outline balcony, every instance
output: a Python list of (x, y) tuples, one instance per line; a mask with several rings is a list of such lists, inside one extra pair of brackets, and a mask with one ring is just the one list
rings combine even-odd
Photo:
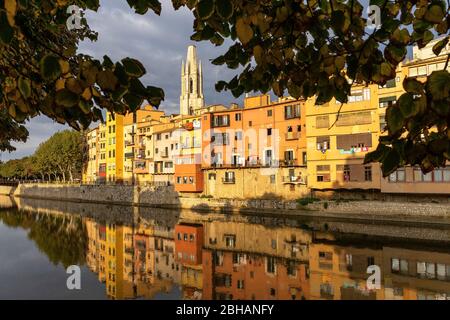
[(125, 147), (132, 146), (135, 144), (133, 140), (125, 140)]
[(285, 140), (298, 140), (300, 137), (300, 133), (298, 132), (287, 132), (285, 135)]
[(141, 159), (145, 159), (146, 155), (145, 156), (145, 152), (140, 152), (136, 154), (136, 158)]
[(297, 165), (297, 159), (286, 159), (284, 160), (280, 160), (280, 165), (283, 166), (293, 166)]
[(168, 158), (169, 156), (169, 152), (165, 150), (161, 151), (160, 157), (161, 156), (163, 158)]
[(235, 178), (222, 178), (222, 183), (225, 184), (235, 184), (235, 180), (236, 182)]
[(283, 176), (282, 179), (283, 183), (298, 184), (306, 185), (306, 181), (303, 177), (293, 176)]

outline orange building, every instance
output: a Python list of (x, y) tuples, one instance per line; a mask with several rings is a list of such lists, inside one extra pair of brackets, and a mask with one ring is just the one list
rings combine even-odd
[(174, 178), (175, 190), (178, 192), (203, 192), (203, 173), (201, 167), (201, 152), (202, 154), (201, 144), (202, 134), (200, 116), (192, 116), (194, 117), (182, 118), (179, 121), (180, 130), (176, 133), (179, 140), (177, 152), (174, 156), (175, 169)]
[(266, 256), (254, 253), (246, 253), (205, 249), (203, 252), (203, 299), (238, 300), (299, 300), (308, 299), (309, 295), (309, 287), (307, 271), (308, 269), (307, 264), (294, 260), (290, 260), (272, 256)]
[(175, 245), (176, 261), (186, 265), (200, 265), (202, 262), (203, 231), (203, 226), (200, 224), (196, 224), (182, 223), (175, 226)]
[(244, 108), (234, 105), (228, 110), (206, 113), (202, 117), (202, 165), (205, 175), (204, 192), (208, 195), (229, 198), (255, 198), (280, 196), (288, 198), (297, 198), (306, 194), (306, 153), (305, 110), (303, 101), (291, 99), (283, 99), (276, 103), (271, 103), (269, 95), (244, 98)]

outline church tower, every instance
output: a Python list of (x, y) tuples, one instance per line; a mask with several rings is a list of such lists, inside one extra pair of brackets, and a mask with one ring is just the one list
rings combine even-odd
[(196, 47), (192, 45), (188, 47), (187, 58), (186, 62), (182, 61), (181, 74), (181, 85), (180, 108), (180, 115), (193, 115), (196, 110), (201, 109), (204, 105), (203, 87), (202, 70), (201, 62), (198, 63)]

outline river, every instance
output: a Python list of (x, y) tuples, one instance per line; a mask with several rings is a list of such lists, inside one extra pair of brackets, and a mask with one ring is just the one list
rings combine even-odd
[[(310, 218), (209, 213), (126, 206), (117, 206), (12, 198), (4, 196), (0, 198), (0, 299), (257, 299), (307, 300), (312, 299), (450, 299), (450, 227), (446, 225), (423, 226), (411, 223), (368, 223)], [(79, 272), (71, 273), (69, 266), (75, 266)]]

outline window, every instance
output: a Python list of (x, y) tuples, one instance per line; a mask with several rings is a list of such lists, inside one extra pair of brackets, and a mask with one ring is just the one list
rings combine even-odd
[(189, 236), (190, 242), (193, 242), (195, 239), (195, 235), (194, 234), (190, 234)]
[(317, 177), (317, 182), (329, 182), (331, 181), (330, 174), (330, 166), (328, 165), (318, 165), (317, 167), (316, 165)]
[(387, 123), (385, 117), (385, 115), (380, 115), (379, 119), (380, 123), (380, 131), (383, 132), (385, 131), (387, 127)]
[(184, 233), (183, 235), (183, 239), (184, 241), (188, 241), (188, 234)]
[(388, 179), (389, 179), (389, 182), (404, 182), (405, 180), (405, 169), (403, 168), (399, 168), (399, 169), (391, 174)]
[(381, 86), (378, 87), (381, 88), (392, 88), (396, 87), (396, 79), (394, 78), (395, 79), (391, 79), (387, 81), (385, 85)]
[(272, 128), (267, 128), (267, 136), (271, 136), (272, 134)]
[(211, 117), (211, 126), (214, 127), (229, 126), (230, 122), (229, 115), (215, 115)]
[(333, 256), (332, 252), (327, 252), (319, 251), (319, 259), (322, 260), (330, 261), (332, 260), (332, 256)]
[(442, 168), (435, 169), (434, 171), (426, 174), (423, 174), (420, 168), (416, 167), (415, 169), (414, 167), (414, 181), (419, 182), (433, 182), (442, 183), (442, 182), (446, 183), (450, 182), (450, 167)]
[(270, 175), (270, 182), (271, 184), (275, 184), (276, 182), (276, 175)]
[(269, 273), (273, 274), (276, 273), (276, 262), (274, 257), (267, 257), (266, 260), (266, 272)]
[(240, 113), (236, 113), (235, 116), (235, 120), (237, 121), (241, 121), (242, 117), (242, 114)]
[(277, 249), (277, 240), (276, 239), (272, 239), (271, 241), (271, 245), (272, 249)]
[(297, 275), (297, 266), (295, 262), (296, 261), (288, 261), (287, 266), (287, 272), (288, 276), (291, 276), (296, 277)]
[(236, 236), (234, 235), (224, 235), (225, 244), (227, 248), (234, 248), (236, 244)]
[(284, 159), (287, 161), (293, 161), (294, 159), (294, 151), (292, 150), (286, 150), (284, 153)]
[(330, 149), (330, 137), (328, 136), (324, 136), (326, 137), (317, 137), (316, 140), (317, 150), (326, 150)]
[(349, 103), (365, 101), (370, 100), (370, 89), (368, 88), (363, 88), (365, 89), (353, 90), (352, 89), (351, 94), (352, 95), (348, 96), (348, 101)]
[(316, 128), (329, 128), (329, 115), (326, 115), (322, 116), (317, 116), (316, 119)]
[(336, 148), (340, 150), (353, 150), (359, 152), (364, 151), (368, 151), (368, 147), (372, 147), (372, 137), (371, 133), (364, 133), (360, 134), (355, 134), (339, 135), (336, 137), (336, 141), (337, 145)]
[(241, 141), (242, 139), (242, 131), (237, 131), (235, 134), (235, 140), (237, 141)]
[(340, 115), (336, 123), (336, 127), (345, 126), (362, 125), (367, 124), (371, 124), (372, 122), (372, 116), (370, 111), (365, 111), (363, 112), (359, 112), (345, 113)]
[(249, 125), (248, 123), (249, 127), (252, 127), (252, 121), (249, 121)]
[(384, 108), (389, 107), (395, 104), (396, 100), (396, 96), (388, 96), (390, 97), (385, 97), (379, 98), (379, 108)]
[(270, 110), (267, 110), (267, 115), (268, 117), (272, 117), (273, 110), (272, 109), (268, 109)]
[(296, 118), (300, 117), (300, 104), (293, 104), (295, 105), (291, 105), (285, 106), (284, 111), (285, 109), (285, 119), (289, 119)]
[(370, 166), (366, 166), (364, 167), (365, 181), (372, 181), (372, 167)]
[(237, 280), (237, 288), (240, 289), (244, 289), (244, 280)]
[(367, 256), (367, 266), (370, 266), (375, 265), (375, 258), (373, 256), (369, 256), (368, 258)]
[(235, 183), (235, 172), (231, 171), (227, 171), (229, 172), (225, 172), (223, 180), (224, 183)]

